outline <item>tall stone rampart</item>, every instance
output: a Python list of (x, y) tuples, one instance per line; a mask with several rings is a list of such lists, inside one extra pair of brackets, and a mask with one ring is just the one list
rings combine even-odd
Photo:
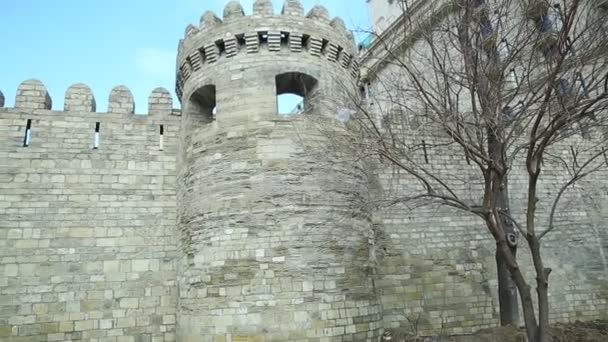
[(64, 111), (52, 110), (52, 99), (41, 82), (30, 79), (19, 86), (14, 108), (0, 108), (0, 261), (0, 342), (89, 340), (110, 341), (174, 341), (176, 289), (175, 284), (175, 160), (180, 117), (172, 108), (170, 93), (162, 89), (155, 90), (150, 97), (149, 115), (135, 115), (133, 100), (129, 90), (123, 86), (114, 88), (110, 95), (108, 113), (96, 113), (94, 96), (86, 85), (78, 84), (67, 89)]
[[(379, 334), (379, 309), (369, 272), (369, 240), (372, 234), (368, 215), (356, 205), (362, 202), (366, 193), (366, 181), (360, 171), (346, 167), (330, 155), (315, 154), (305, 147), (313, 142), (323, 145), (323, 140), (311, 135), (314, 119), (325, 118), (332, 124), (337, 123), (329, 98), (340, 93), (342, 87), (352, 87), (357, 81), (356, 65), (353, 59), (354, 44), (341, 19), (331, 19), (324, 7), (316, 6), (305, 16), (300, 2), (291, 0), (286, 2), (280, 15), (275, 14), (270, 1), (255, 1), (252, 16), (246, 16), (239, 2), (229, 2), (224, 9), (223, 21), (208, 12), (203, 15), (200, 28), (188, 27), (179, 52), (178, 92), (183, 106), (178, 194), (178, 212), (181, 258), (178, 269), (179, 293), (177, 324), (178, 338), (185, 341), (264, 340), (272, 341), (371, 340)], [(293, 93), (304, 97), (304, 114), (292, 117), (279, 115), (277, 107), (277, 94)]]
[[(344, 160), (326, 133), (344, 126), (344, 107), (358, 91), (359, 73), (351, 32), (319, 5), (306, 12), (298, 0), (286, 0), (280, 13), (275, 13), (270, 0), (256, 0), (250, 15), (235, 1), (228, 2), (221, 19), (211, 12), (204, 13), (198, 26), (189, 25), (178, 47), (176, 91), (183, 108), (175, 111), (169, 91), (158, 87), (149, 96), (147, 115), (138, 115), (130, 90), (122, 85), (112, 89), (106, 114), (97, 112), (95, 97), (87, 85), (75, 84), (66, 91), (63, 110), (54, 110), (52, 99), (43, 83), (31, 79), (20, 84), (13, 108), (4, 108), (5, 98), (0, 91), (0, 342), (65, 341), (127, 342), (306, 341), (376, 341), (383, 328), (409, 329), (414, 323), (422, 334), (467, 333), (497, 324), (494, 244), (479, 221), (442, 207), (411, 208), (398, 204), (373, 211), (369, 208), (370, 193), (380, 200), (416, 193), (420, 188), (414, 179), (380, 163), (373, 168)], [(557, 221), (559, 228), (544, 240), (545, 263), (554, 269), (551, 278), (552, 321), (605, 319), (608, 305), (607, 283), (608, 271), (606, 170), (601, 170), (576, 186), (564, 199)], [(448, 180), (462, 197), (475, 204), (478, 187), (471, 174), (475, 169), (435, 129), (422, 130), (414, 120), (405, 125), (404, 143), (421, 146), (414, 159)], [(515, 165), (510, 180), (513, 216), (522, 217), (526, 177), (521, 165)], [(542, 197), (550, 197), (568, 177), (556, 162), (546, 161)], [(278, 95), (290, 93), (304, 97), (300, 115), (279, 114)], [(556, 156), (575, 148), (589, 147), (593, 142), (577, 135), (556, 147)], [(384, 58), (372, 62), (384, 76), (397, 75)], [(382, 96), (382, 85), (367, 78), (368, 92)], [(547, 213), (546, 203), (539, 203), (541, 216)], [(518, 257), (527, 258), (524, 246)]]

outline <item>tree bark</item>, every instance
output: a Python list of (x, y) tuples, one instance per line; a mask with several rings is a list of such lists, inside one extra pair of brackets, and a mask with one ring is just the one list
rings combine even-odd
[(526, 326), (526, 331), (528, 342), (541, 342), (539, 339), (539, 326), (537, 323), (530, 287), (527, 283), (515, 259), (510, 254), (510, 248), (505, 240), (497, 242), (497, 249), (501, 254), (512, 276), (513, 281), (517, 287), (521, 300), (525, 326)]
[[(501, 326), (506, 326), (511, 325), (516, 327), (519, 323), (519, 309), (517, 293), (517, 288), (514, 282), (503, 254), (497, 246), (495, 254), (497, 269), (498, 290), (500, 321)], [(490, 155), (495, 164), (501, 165), (501, 168), (506, 168), (506, 162), (501, 141), (495, 134), (495, 130), (491, 128), (488, 131), (488, 150)], [(495, 204), (499, 213), (503, 213), (510, 214), (510, 208), (508, 192), (508, 182), (507, 173), (504, 173), (501, 178), (500, 190), (496, 194)], [(509, 241), (509, 236), (516, 237), (515, 227), (512, 221), (507, 217), (503, 215), (498, 218), (503, 232), (502, 241)], [(516, 245), (507, 243), (507, 245), (514, 260), (516, 260), (516, 255), (517, 249)]]
[(538, 316), (539, 320), (539, 328), (537, 334), (538, 334), (537, 338), (538, 342), (549, 342), (549, 313), (548, 290), (548, 279), (550, 270), (545, 268), (544, 268), (540, 251), (540, 242), (536, 236), (533, 236), (529, 244), (536, 273), (538, 308), (539, 312)]

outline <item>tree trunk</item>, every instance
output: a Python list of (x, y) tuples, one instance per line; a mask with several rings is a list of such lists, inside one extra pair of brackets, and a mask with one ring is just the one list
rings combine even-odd
[[(506, 262), (501, 251), (500, 252), (498, 246), (495, 253), (497, 268), (498, 292), (500, 319), (501, 326), (518, 326), (519, 322), (519, 310), (518, 305), (517, 290)], [(495, 134), (496, 129), (488, 129), (488, 148), (490, 155), (496, 164), (507, 165), (503, 151), (503, 146)], [(502, 177), (502, 182), (496, 198), (496, 206), (499, 212), (510, 214), (510, 207), (508, 193), (508, 181), (506, 172)], [(508, 241), (512, 238), (516, 237), (514, 224), (511, 220), (504, 216), (499, 216), (499, 222), (505, 235), (501, 237), (503, 241)], [(507, 244), (514, 261), (516, 259), (516, 244)]]
[(510, 254), (510, 248), (505, 240), (497, 242), (497, 249), (501, 254), (512, 276), (512, 279), (516, 286), (519, 292), (521, 301), (528, 342), (547, 342), (539, 340), (539, 326), (536, 319), (533, 300), (532, 299), (530, 287), (526, 282), (524, 277), (515, 259)]
[(537, 338), (538, 342), (549, 342), (549, 313), (548, 290), (548, 279), (550, 271), (549, 269), (544, 268), (540, 252), (540, 242), (537, 237), (533, 237), (529, 244), (536, 273), (538, 308), (538, 315), (539, 323), (538, 336)]
[[(519, 316), (517, 292), (517, 288), (511, 276), (511, 274), (498, 248), (496, 254), (498, 289), (500, 317), (500, 322), (502, 326), (512, 325), (516, 327), (519, 323)], [(507, 176), (505, 175), (502, 189), (499, 194), (496, 202), (499, 209), (506, 213), (510, 213)], [(503, 216), (502, 221), (503, 229), (506, 235), (504, 238), (509, 242), (509, 235), (515, 237), (515, 227), (511, 221)], [(509, 248), (514, 258), (516, 258), (517, 247), (513, 244), (509, 244)]]
[(496, 251), (497, 276), (498, 282), (498, 292), (499, 304), (500, 322), (501, 326), (506, 326), (511, 325), (516, 327), (519, 323), (519, 314), (518, 309), (519, 305), (517, 295), (517, 289), (506, 264), (502, 258), (500, 252)]

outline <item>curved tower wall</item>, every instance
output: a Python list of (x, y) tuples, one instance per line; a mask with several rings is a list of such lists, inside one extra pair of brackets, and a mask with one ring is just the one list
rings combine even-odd
[[(204, 14), (199, 28), (189, 27), (179, 49), (177, 87), (183, 108), (178, 184), (178, 216), (182, 257), (179, 263), (177, 325), (178, 339), (185, 341), (295, 341), (318, 341), (321, 337), (363, 341), (376, 338), (379, 325), (379, 308), (371, 281), (369, 243), (372, 236), (368, 216), (359, 205), (367, 192), (366, 181), (361, 172), (347, 167), (325, 153), (315, 153), (315, 147), (327, 144), (323, 137), (312, 137), (314, 118), (324, 117), (333, 122), (336, 105), (332, 99), (356, 82), (357, 68), (354, 63), (352, 38), (340, 19), (330, 20), (324, 7), (314, 7), (306, 17), (299, 2), (291, 0), (286, 2), (281, 15), (274, 15), (270, 1), (256, 1), (252, 16), (244, 16), (240, 4), (231, 1), (225, 8), (223, 21), (211, 13)], [(276, 96), (280, 91), (305, 95), (304, 114), (288, 117), (277, 115)]]

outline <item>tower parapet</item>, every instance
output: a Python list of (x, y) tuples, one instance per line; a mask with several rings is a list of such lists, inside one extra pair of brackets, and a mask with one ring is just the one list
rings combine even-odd
[[(13, 111), (25, 114), (33, 114), (47, 112), (61, 113), (61, 111), (55, 111), (52, 107), (53, 101), (45, 85), (39, 80), (31, 79), (23, 82), (19, 85), (16, 93), (14, 110), (6, 107), (5, 111)], [(69, 87), (65, 93), (63, 112), (68, 113), (103, 113), (97, 111), (96, 99), (90, 87), (83, 83), (76, 83)], [(135, 115), (135, 104), (131, 90), (122, 84), (112, 89), (109, 96), (107, 113), (120, 114), (131, 114), (140, 119), (145, 115)], [(173, 98), (169, 91), (164, 88), (160, 87), (153, 90), (148, 98), (148, 112), (146, 116), (181, 115), (180, 111), (173, 108)], [(4, 94), (0, 90), (0, 108), (4, 108), (6, 103)], [(58, 121), (62, 118), (56, 115)]]
[[(212, 107), (217, 107), (217, 122), (241, 122), (245, 119), (255, 121), (262, 119), (259, 113), (243, 113), (237, 108), (258, 108), (266, 114), (276, 110), (276, 95), (288, 92), (303, 96), (302, 90), (286, 89), (275, 89), (274, 72), (296, 72), (310, 76), (318, 80), (318, 93), (328, 96), (345, 84), (352, 83), (358, 74), (358, 66), (354, 58), (355, 50), (352, 33), (348, 30), (340, 18), (331, 19), (327, 10), (321, 6), (315, 6), (305, 15), (301, 3), (296, 0), (286, 1), (280, 14), (275, 14), (270, 0), (259, 0), (254, 2), (252, 15), (246, 15), (239, 1), (231, 1), (224, 7), (223, 20), (211, 12), (204, 12), (198, 27), (188, 25), (184, 39), (180, 42), (177, 61), (176, 93), (186, 109), (193, 94), (205, 86), (213, 85), (219, 95)], [(237, 88), (244, 89), (251, 93), (236, 100), (231, 96), (222, 96)]]
[(91, 90), (87, 85), (80, 83), (71, 86), (66, 92), (64, 104), (64, 111), (83, 112), (96, 112), (96, 103), (95, 98)]
[(171, 95), (169, 91), (164, 88), (160, 87), (153, 90), (148, 100), (148, 111), (149, 115), (161, 114), (171, 112), (173, 107), (173, 100)]
[(15, 103), (15, 108), (30, 109), (45, 109), (50, 110), (52, 107), (52, 100), (44, 84), (38, 80), (31, 79), (25, 81), (19, 85), (17, 92)]
[[(240, 3), (231, 0), (223, 10), (223, 20), (210, 12), (204, 12), (199, 27), (188, 26), (177, 57), (177, 90), (182, 106), (177, 200), (181, 258), (178, 268), (177, 338), (186, 341), (314, 341), (325, 340), (374, 341), (379, 336), (379, 305), (369, 274), (373, 258), (369, 242), (373, 235), (367, 212), (355, 203), (364, 203), (368, 192), (366, 178), (357, 170), (340, 163), (329, 153), (312, 152), (307, 147), (330, 143), (310, 129), (316, 123), (336, 124), (336, 109), (347, 93), (355, 92), (358, 73), (352, 36), (340, 18), (332, 19), (325, 8), (317, 5), (305, 15), (301, 2), (294, 0), (286, 1), (280, 14), (275, 14), (270, 0), (256, 0), (251, 15), (246, 15)], [(303, 113), (294, 117), (279, 116), (276, 96), (286, 93), (303, 96)]]

